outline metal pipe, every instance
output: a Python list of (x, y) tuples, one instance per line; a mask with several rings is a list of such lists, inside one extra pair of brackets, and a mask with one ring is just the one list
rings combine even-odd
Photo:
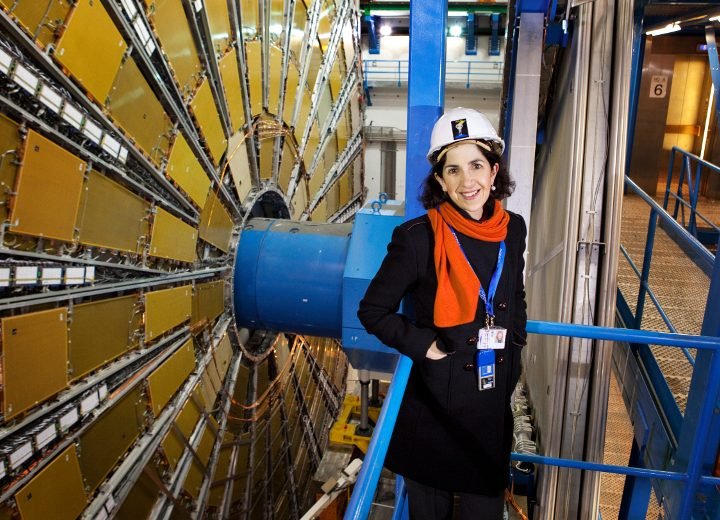
[(370, 383), (368, 370), (363, 369), (359, 371), (359, 377), (361, 388), (361, 405), (360, 424), (356, 431), (357, 435), (370, 435), (372, 431), (369, 424), (369, 415), (368, 411), (369, 405), (369, 389)]
[(644, 310), (645, 299), (648, 289), (648, 283), (655, 238), (656, 229), (658, 220), (656, 211), (651, 208), (648, 224), (648, 229), (644, 254), (642, 270), (640, 278), (640, 284), (636, 306), (635, 321), (635, 328), (640, 329), (642, 325), (642, 321)]
[(371, 393), (370, 406), (377, 407), (381, 406), (379, 379), (371, 379)]

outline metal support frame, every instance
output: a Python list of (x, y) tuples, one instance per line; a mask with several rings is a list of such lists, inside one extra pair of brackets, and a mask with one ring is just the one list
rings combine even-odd
[(379, 17), (372, 15), (367, 14), (363, 17), (368, 27), (369, 49), (368, 48), (369, 54), (380, 54), (380, 46), (379, 39), (377, 35), (377, 31), (376, 22)]
[[(468, 13), (466, 20), (466, 36), (465, 55), (477, 55), (477, 38), (475, 32), (475, 13)], [(497, 26), (495, 24), (493, 34), (494, 40), (491, 40), (491, 48), (493, 43), (497, 44), (498, 52), (497, 54), (492, 54), (492, 50), (488, 55), (494, 56), (499, 55), (499, 46), (497, 36)], [(491, 15), (491, 20), (494, 20), (496, 15)]]
[(720, 94), (720, 61), (718, 57), (718, 50), (716, 41), (715, 30), (713, 26), (709, 25), (705, 29), (708, 56), (710, 64), (710, 68), (713, 86), (715, 91), (716, 107), (717, 116), (720, 117), (720, 101), (717, 101)]
[(490, 16), (491, 30), (491, 37), (489, 42), (488, 56), (501, 56), (499, 37), (499, 32), (500, 14), (494, 13)]

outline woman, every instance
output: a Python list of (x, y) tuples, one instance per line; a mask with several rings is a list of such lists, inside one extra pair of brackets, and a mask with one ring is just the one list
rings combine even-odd
[[(523, 277), (526, 228), (523, 218), (502, 208), (500, 201), (510, 195), (514, 185), (502, 160), (504, 144), (486, 117), (475, 110), (459, 108), (446, 112), (434, 125), (428, 157), (433, 167), (425, 181), (421, 199), (428, 213), (396, 227), (385, 259), (360, 304), (358, 317), (369, 332), (414, 361), (387, 455), (386, 466), (406, 478), (411, 520), (452, 518), (453, 494), (460, 494), (460, 519), (502, 519), (508, 474), (513, 424), (509, 401), (521, 372), (520, 355), (526, 340), (526, 311)], [(397, 311), (404, 296), (410, 296), (414, 319)]]

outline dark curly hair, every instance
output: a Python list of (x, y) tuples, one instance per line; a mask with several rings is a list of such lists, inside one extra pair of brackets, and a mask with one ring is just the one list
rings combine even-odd
[[(478, 146), (478, 148), (488, 161), (493, 168), (496, 163), (499, 167), (494, 182), (495, 190), (491, 191), (488, 199), (483, 208), (483, 215), (492, 215), (494, 207), (495, 200), (502, 200), (510, 196), (514, 190), (515, 184), (511, 177), (504, 160), (500, 154), (486, 150)], [(435, 175), (441, 176), (448, 154), (444, 154), (440, 161), (435, 163), (424, 180), (422, 186), (422, 190), (419, 199), (425, 209), (429, 209), (434, 208), (448, 199), (446, 192), (443, 191), (441, 186), (435, 177)]]

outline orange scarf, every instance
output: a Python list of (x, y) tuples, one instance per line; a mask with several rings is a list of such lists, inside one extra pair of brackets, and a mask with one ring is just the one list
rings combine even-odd
[(444, 202), (436, 209), (428, 209), (428, 215), (434, 234), (435, 243), (434, 250), (434, 259), (438, 282), (434, 308), (434, 324), (439, 327), (449, 327), (474, 321), (477, 308), (481, 283), (466, 259), (464, 253), (452, 233), (450, 226), (458, 232), (476, 239), (491, 242), (501, 242), (506, 238), (509, 215), (502, 207), (500, 201), (495, 201), (494, 213), (489, 219), (482, 222), (474, 221), (464, 216), (448, 202)]

